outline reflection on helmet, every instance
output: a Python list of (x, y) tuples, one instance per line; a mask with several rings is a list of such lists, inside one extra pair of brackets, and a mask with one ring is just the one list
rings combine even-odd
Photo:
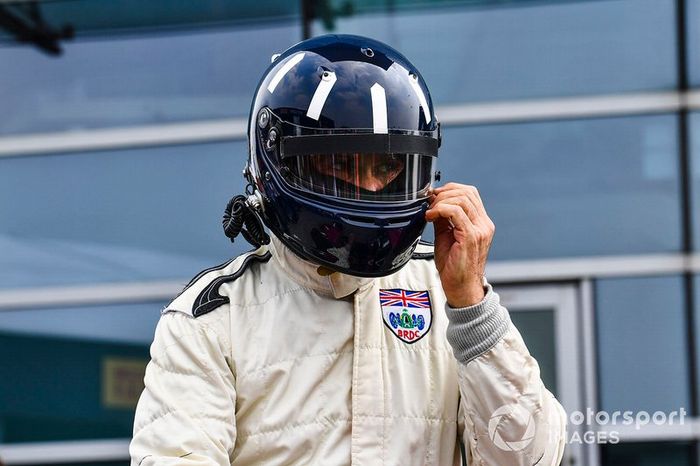
[(397, 51), (375, 40), (356, 36), (334, 35), (315, 38), (299, 43), (276, 58), (265, 73), (256, 91), (249, 122), (249, 157), (247, 175), (263, 198), (263, 221), (281, 241), (298, 255), (335, 270), (359, 276), (382, 276), (396, 271), (408, 261), (426, 224), (424, 217), (428, 204), (428, 192), (435, 178), (436, 160), (440, 140), (439, 129), (427, 88), (415, 67)]

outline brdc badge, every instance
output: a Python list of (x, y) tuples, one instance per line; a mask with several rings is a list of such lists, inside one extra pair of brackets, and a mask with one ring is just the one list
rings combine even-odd
[(382, 310), (384, 323), (399, 339), (410, 344), (414, 343), (427, 334), (431, 327), (432, 321), (432, 309), (428, 291), (417, 291), (398, 289), (380, 289), (380, 303)]

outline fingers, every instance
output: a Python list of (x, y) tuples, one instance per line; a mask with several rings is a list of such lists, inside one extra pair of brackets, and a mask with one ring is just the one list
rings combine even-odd
[(447, 198), (461, 195), (465, 195), (472, 200), (472, 201), (482, 214), (485, 213), (485, 209), (479, 193), (476, 187), (470, 185), (466, 185), (454, 183), (449, 183), (444, 186), (434, 189), (433, 193), (438, 201)]
[(433, 206), (446, 204), (458, 206), (466, 213), (471, 223), (476, 224), (480, 223), (480, 214), (478, 208), (474, 204), (472, 200), (462, 194), (458, 194), (438, 200), (434, 200)]
[(479, 226), (484, 227), (486, 230), (495, 231), (495, 226), (487, 214), (477, 188), (473, 186), (460, 184), (452, 182), (433, 190), (433, 197), (431, 206), (446, 203), (458, 205), (464, 210), (473, 224)]
[(439, 204), (434, 204), (426, 213), (426, 220), (433, 222), (440, 219), (444, 219), (448, 221), (453, 228), (457, 230), (466, 232), (470, 227), (473, 228), (473, 224), (461, 206), (449, 203), (443, 203)]

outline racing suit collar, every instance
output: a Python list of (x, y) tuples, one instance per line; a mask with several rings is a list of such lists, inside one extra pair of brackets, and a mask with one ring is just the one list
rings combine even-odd
[(282, 270), (295, 282), (305, 287), (326, 295), (332, 296), (337, 299), (351, 295), (360, 288), (371, 283), (375, 279), (358, 277), (336, 272), (328, 274), (323, 274), (318, 265), (297, 256), (276, 237), (271, 235), (270, 249), (273, 256)]

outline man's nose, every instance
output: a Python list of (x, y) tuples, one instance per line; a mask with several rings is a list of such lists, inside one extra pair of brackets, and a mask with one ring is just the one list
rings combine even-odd
[(376, 178), (369, 179), (365, 178), (361, 185), (362, 188), (368, 191), (375, 192), (381, 190), (384, 186), (384, 182)]
[(360, 187), (365, 190), (375, 192), (380, 190), (384, 188), (386, 184), (384, 180), (379, 177), (375, 174), (372, 166), (369, 166), (362, 170), (362, 175), (360, 181)]

